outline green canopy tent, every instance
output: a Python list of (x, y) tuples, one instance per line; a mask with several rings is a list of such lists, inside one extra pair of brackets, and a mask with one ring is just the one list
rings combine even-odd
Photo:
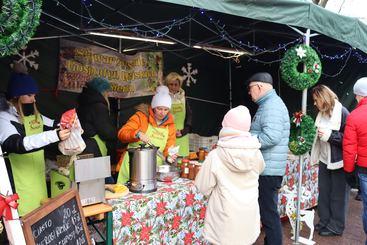
[(357, 18), (343, 16), (327, 10), (308, 1), (296, 0), (200, 0), (159, 0), (159, 1), (177, 4), (210, 10), (232, 15), (293, 26), (306, 28), (348, 44), (355, 48), (367, 53), (367, 26)]

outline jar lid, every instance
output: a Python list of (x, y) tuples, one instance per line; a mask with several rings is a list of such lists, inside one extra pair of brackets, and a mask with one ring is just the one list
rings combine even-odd
[(195, 164), (200, 163), (198, 161), (194, 160), (190, 160), (189, 163), (191, 164)]
[(186, 163), (190, 162), (190, 160), (186, 158), (183, 158), (182, 161), (182, 163)]

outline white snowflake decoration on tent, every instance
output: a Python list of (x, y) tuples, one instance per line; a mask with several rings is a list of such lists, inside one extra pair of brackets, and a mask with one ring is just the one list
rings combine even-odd
[(304, 57), (306, 57), (306, 50), (304, 49), (300, 46), (296, 49), (297, 55), (297, 56), (301, 58), (302, 59)]
[(18, 56), (21, 58), (15, 62), (19, 63), (23, 63), (25, 67), (33, 68), (36, 70), (38, 70), (39, 64), (38, 64), (33, 60), (31, 59), (35, 59), (39, 54), (38, 50), (33, 50), (28, 53), (27, 55), (26, 50), (27, 47), (25, 47), (25, 48), (17, 53), (17, 57)]
[(188, 86), (189, 87), (191, 83), (192, 83), (196, 84), (197, 78), (196, 80), (193, 76), (198, 74), (198, 70), (197, 69), (193, 69), (192, 71), (192, 64), (188, 62), (186, 67), (182, 67), (181, 69), (184, 74), (183, 77), (183, 81), (187, 80), (186, 81), (186, 86)]

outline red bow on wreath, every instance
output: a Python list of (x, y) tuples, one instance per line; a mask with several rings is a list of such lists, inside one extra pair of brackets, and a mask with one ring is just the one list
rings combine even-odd
[(296, 125), (296, 127), (299, 127), (301, 122), (302, 122), (302, 118), (303, 114), (302, 112), (296, 112), (294, 113), (294, 117), (293, 121)]
[(12, 208), (16, 209), (17, 208), (19, 204), (18, 205), (17, 201), (19, 198), (18, 194), (12, 194), (14, 195), (6, 196), (0, 195), (0, 215), (4, 215), (5, 219), (8, 220), (12, 220), (13, 218), (12, 214), (11, 209)]

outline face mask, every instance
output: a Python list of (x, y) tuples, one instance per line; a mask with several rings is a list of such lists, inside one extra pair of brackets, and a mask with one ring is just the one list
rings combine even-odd
[(26, 104), (22, 104), (22, 108), (24, 116), (29, 116), (33, 114), (34, 114), (34, 103), (30, 103)]

